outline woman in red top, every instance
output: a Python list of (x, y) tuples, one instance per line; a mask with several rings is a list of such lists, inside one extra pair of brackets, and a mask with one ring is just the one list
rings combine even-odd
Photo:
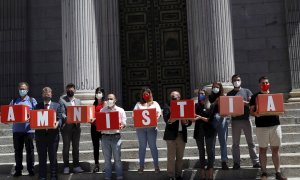
[[(95, 163), (95, 168), (94, 166), (93, 172), (99, 172), (99, 151), (101, 136), (101, 132), (96, 130), (96, 123), (95, 121), (91, 123), (91, 134), (93, 146), (93, 151)], [(95, 91), (95, 100), (93, 104), (95, 107), (95, 112), (100, 112), (100, 111), (106, 104), (106, 102), (104, 100), (105, 96), (104, 91), (104, 89), (100, 87), (98, 87)]]

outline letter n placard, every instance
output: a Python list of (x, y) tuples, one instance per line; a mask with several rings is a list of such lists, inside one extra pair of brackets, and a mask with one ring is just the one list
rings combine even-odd
[(170, 104), (171, 106), (171, 111), (170, 120), (171, 122), (176, 120), (180, 120), (193, 119), (195, 118), (195, 105), (194, 100), (172, 100)]
[(157, 125), (157, 120), (156, 109), (154, 108), (150, 108), (152, 109), (141, 109), (135, 110), (133, 111), (134, 127), (139, 128), (152, 127), (156, 127)]

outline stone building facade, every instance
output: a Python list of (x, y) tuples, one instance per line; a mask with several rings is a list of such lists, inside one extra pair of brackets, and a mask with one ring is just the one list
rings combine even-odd
[(136, 100), (140, 87), (149, 85), (153, 91), (155, 99), (162, 103), (167, 100), (167, 94), (173, 89), (179, 89), (185, 98), (192, 98), (195, 89), (215, 81), (229, 82), (232, 74), (236, 73), (241, 74), (243, 81), (243, 86), (250, 88), (254, 92), (258, 90), (258, 78), (264, 74), (270, 77), (272, 92), (281, 92), (292, 96), (289, 101), (299, 101), (300, 77), (300, 38), (299, 33), (300, 3), (296, 0), (191, 0), (62, 0), (1, 0), (0, 5), (0, 104), (6, 104), (17, 95), (16, 86), (19, 81), (27, 81), (30, 85), (30, 94), (39, 99), (42, 87), (49, 86), (54, 90), (56, 100), (64, 91), (64, 86), (71, 81), (77, 85), (78, 96), (87, 100), (93, 98), (94, 89), (100, 85), (108, 92), (115, 92), (120, 102), (129, 110)]

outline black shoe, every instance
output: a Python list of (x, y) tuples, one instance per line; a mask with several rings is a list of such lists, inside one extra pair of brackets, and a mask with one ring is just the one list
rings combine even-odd
[(93, 173), (99, 172), (100, 171), (99, 166), (99, 164), (95, 164), (95, 166), (93, 170)]
[(222, 170), (229, 170), (229, 167), (228, 167), (226, 162), (222, 162)]
[(266, 172), (262, 172), (260, 178), (261, 176), (261, 180), (267, 180), (268, 175), (267, 174)]
[(261, 168), (261, 165), (258, 163), (257, 163), (253, 165), (253, 168)]
[(22, 176), (22, 172), (20, 171), (16, 171), (13, 176), (13, 177), (17, 177)]
[(182, 177), (180, 176), (176, 176), (176, 178), (174, 179), (178, 180), (182, 180)]
[(240, 165), (238, 163), (234, 163), (233, 168), (231, 169), (236, 170), (240, 169)]
[(34, 176), (36, 174), (32, 171), (29, 171), (28, 177), (29, 176)]
[(282, 176), (283, 175), (279, 172), (277, 172), (276, 175), (276, 179), (279, 180), (287, 180), (287, 178)]
[(175, 180), (175, 177), (169, 177), (169, 180)]

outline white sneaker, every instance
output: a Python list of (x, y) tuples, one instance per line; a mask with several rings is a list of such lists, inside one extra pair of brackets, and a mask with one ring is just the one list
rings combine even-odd
[(69, 167), (65, 167), (63, 173), (64, 174), (69, 174), (70, 172), (70, 171)]
[(81, 173), (85, 171), (79, 166), (75, 168), (73, 168), (73, 172), (76, 173)]

